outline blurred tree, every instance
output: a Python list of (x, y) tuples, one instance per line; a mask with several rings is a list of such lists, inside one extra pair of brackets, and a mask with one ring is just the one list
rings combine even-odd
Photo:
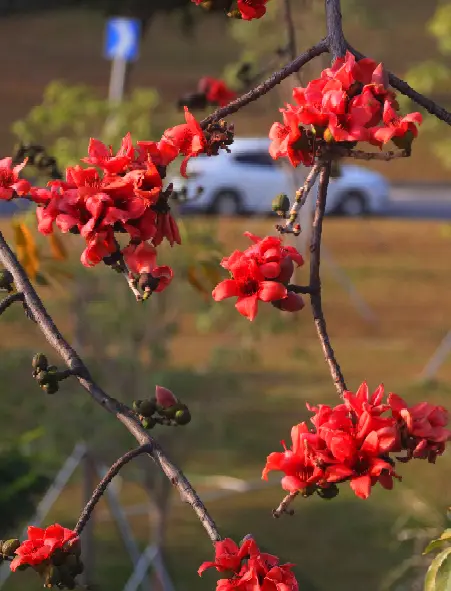
[(25, 433), (19, 442), (12, 442), (0, 449), (0, 480), (2, 484), (0, 491), (0, 531), (2, 536), (13, 531), (22, 522), (31, 517), (35, 510), (35, 504), (47, 487), (50, 481), (36, 466), (42, 466), (30, 452), (30, 444), (35, 438), (40, 436), (41, 429), (33, 432)]

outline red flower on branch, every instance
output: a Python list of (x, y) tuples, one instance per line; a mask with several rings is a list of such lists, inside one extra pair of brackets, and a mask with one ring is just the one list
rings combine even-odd
[(274, 123), (269, 132), (269, 137), (272, 141), (269, 152), (273, 159), (277, 159), (281, 157), (287, 157), (292, 165), (296, 167), (301, 163), (307, 166), (312, 164), (314, 158), (311, 145), (311, 140), (306, 131), (301, 126), (301, 120), (298, 112), (292, 106), (288, 106), (285, 110), (281, 110), (283, 116), (284, 124), (278, 122)]
[(254, 260), (243, 257), (239, 263), (233, 266), (232, 279), (227, 279), (218, 284), (212, 293), (214, 300), (219, 301), (231, 297), (236, 297), (238, 298), (235, 306), (240, 313), (251, 321), (255, 319), (258, 311), (258, 301), (269, 302), (282, 299), (287, 295), (286, 287), (282, 284), (276, 281), (268, 281), (260, 270), (258, 265)]
[(242, 19), (249, 20), (258, 19), (265, 15), (266, 11), (266, 5), (269, 0), (237, 0), (237, 7), (240, 12)]
[(88, 148), (88, 157), (83, 159), (82, 161), (91, 165), (97, 166), (111, 174), (115, 174), (123, 172), (128, 166), (133, 159), (134, 153), (134, 149), (130, 133), (123, 138), (120, 150), (113, 156), (112, 146), (108, 147), (97, 139), (91, 138)]
[(23, 542), (15, 552), (17, 556), (11, 562), (10, 567), (13, 572), (19, 567), (23, 565), (35, 566), (50, 559), (55, 550), (60, 549), (64, 551), (67, 546), (79, 539), (76, 532), (63, 527), (58, 524), (55, 524), (45, 529), (32, 526), (28, 527), (28, 539)]
[(122, 254), (127, 265), (131, 273), (138, 275), (148, 274), (157, 281), (152, 290), (154, 292), (161, 292), (170, 284), (173, 278), (173, 272), (171, 268), (165, 265), (161, 266), (156, 266), (157, 252), (155, 248), (147, 242), (143, 242), (137, 245), (131, 244), (122, 250)]
[(180, 154), (185, 156), (180, 169), (182, 176), (186, 176), (187, 163), (191, 157), (195, 157), (206, 150), (207, 143), (204, 134), (199, 124), (194, 117), (185, 106), (185, 117), (186, 123), (167, 129), (164, 133), (160, 143), (162, 149), (167, 149), (176, 148)]
[(223, 107), (236, 98), (237, 94), (228, 88), (224, 81), (208, 77), (204, 77), (199, 80), (198, 89), (199, 92), (205, 94), (206, 98), (209, 103)]
[(219, 572), (230, 572), (230, 577), (226, 579), (220, 579), (217, 584), (217, 591), (232, 591), (238, 589), (245, 591), (298, 591), (298, 583), (291, 569), (295, 565), (289, 564), (280, 565), (279, 557), (261, 552), (255, 541), (248, 537), (238, 546), (232, 539), (228, 538), (215, 543), (215, 557), (214, 561), (202, 563), (198, 571), (200, 577), (207, 568), (215, 568)]
[(262, 477), (266, 478), (269, 471), (276, 470), (283, 472), (282, 487), (291, 492), (302, 491), (306, 497), (315, 492), (327, 496), (327, 488), (348, 481), (357, 496), (366, 499), (370, 495), (371, 489), (377, 482), (387, 489), (393, 488), (393, 478), (400, 478), (395, 471), (395, 461), (388, 455), (406, 449), (407, 457), (395, 458), (405, 462), (413, 458), (428, 458), (432, 463), (444, 450), (446, 441), (451, 440), (451, 431), (445, 428), (448, 421), (448, 415), (444, 408), (426, 403), (421, 403), (409, 408), (403, 399), (394, 394), (389, 395), (388, 402), (384, 400), (384, 389), (381, 384), (370, 397), (368, 386), (364, 381), (355, 394), (348, 391), (343, 394), (344, 403), (331, 407), (327, 405), (306, 406), (313, 414), (311, 421), (315, 429), (309, 430), (304, 422), (292, 428), (292, 447), (282, 452), (274, 452), (268, 456)]
[(14, 197), (15, 194), (22, 196), (27, 194), (30, 192), (31, 186), (27, 180), (19, 179), (19, 174), (26, 164), (28, 159), (27, 158), (20, 164), (12, 167), (12, 158), (8, 157), (0, 160), (0, 200), (8, 200)]

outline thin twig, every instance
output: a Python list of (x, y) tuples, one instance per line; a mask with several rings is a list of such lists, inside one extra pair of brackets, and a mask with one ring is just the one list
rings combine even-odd
[(105, 492), (109, 484), (125, 465), (135, 458), (144, 453), (152, 454), (153, 448), (152, 444), (145, 444), (126, 453), (121, 457), (111, 466), (94, 491), (89, 501), (84, 508), (79, 518), (74, 531), (79, 535), (81, 534), (91, 515), (95, 507)]
[(328, 161), (322, 164), (320, 176), (315, 212), (312, 229), (312, 234), (310, 250), (311, 254), (310, 259), (310, 286), (317, 288), (316, 292), (311, 294), (311, 303), (314, 322), (327, 364), (337, 391), (341, 396), (347, 388), (328, 336), (326, 324), (322, 307), (320, 271), (321, 244), (322, 234), (322, 225), (325, 212), (328, 185), (329, 183), (331, 163)]
[(283, 514), (294, 515), (294, 509), (287, 509), (290, 505), (300, 493), (300, 491), (295, 491), (285, 496), (277, 508), (272, 511), (273, 518), (279, 518)]
[[(288, 55), (291, 60), (295, 60), (297, 55), (296, 32), (293, 17), (291, 4), (291, 0), (284, 0), (284, 5), (283, 9), (284, 13), (283, 17), (287, 34), (287, 51)], [(302, 86), (302, 81), (301, 76), (299, 71), (296, 72), (296, 77)]]
[(326, 23), (327, 27), (327, 39), (328, 47), (334, 61), (337, 57), (341, 57), (345, 55), (347, 45), (344, 37), (342, 25), (342, 18), (340, 0), (325, 0)]
[(18, 292), (19, 293), (14, 293), (7, 296), (0, 302), (0, 315), (14, 303), (20, 301), (24, 302), (24, 296), (22, 293)]
[(346, 157), (368, 161), (372, 160), (383, 161), (390, 161), (395, 159), (408, 157), (410, 156), (410, 152), (406, 150), (391, 151), (383, 152), (367, 152), (360, 150), (356, 150), (339, 147), (335, 147), (331, 152), (332, 156)]
[(304, 205), (312, 188), (316, 181), (321, 169), (321, 164), (317, 163), (311, 170), (305, 180), (303, 185), (296, 193), (295, 200), (290, 210), (288, 219), (284, 225), (278, 225), (277, 228), (281, 233), (292, 233), (294, 229), (294, 225), (298, 217), (299, 212)]
[(150, 455), (178, 491), (182, 499), (192, 507), (212, 541), (220, 540), (220, 536), (216, 525), (197, 494), (184, 474), (169, 458), (163, 450), (157, 443), (144, 429), (133, 412), (125, 405), (111, 397), (96, 384), (87, 367), (77, 353), (64, 338), (54, 323), (29, 280), (22, 266), (0, 232), (0, 260), (6, 269), (10, 271), (13, 277), (16, 288), (24, 294), (25, 302), (43, 334), (49, 343), (59, 354), (71, 370), (75, 373), (80, 384), (85, 388), (95, 401), (118, 419), (136, 439), (140, 445), (152, 445), (152, 451)]
[(311, 286), (301, 286), (293, 284), (288, 284), (287, 287), (287, 291), (288, 291), (299, 294), (309, 294), (316, 293), (319, 289)]
[[(449, 125), (451, 125), (451, 112), (448, 111), (434, 101), (418, 92), (414, 89), (406, 82), (388, 71), (389, 82), (391, 86), (427, 110), (428, 112)], [(365, 56), (348, 44), (347, 46), (348, 50), (356, 56), (359, 60), (364, 58)]]
[(230, 103), (228, 105), (217, 110), (200, 122), (201, 127), (204, 129), (210, 124), (226, 117), (229, 115), (238, 111), (243, 107), (257, 100), (295, 72), (299, 70), (306, 64), (316, 57), (328, 51), (327, 44), (325, 38), (318, 43), (281, 69), (273, 74), (265, 81), (259, 85)]

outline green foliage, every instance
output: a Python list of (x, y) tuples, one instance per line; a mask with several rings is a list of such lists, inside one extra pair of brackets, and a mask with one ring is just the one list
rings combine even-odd
[(0, 530), (4, 536), (7, 532), (12, 532), (25, 520), (30, 518), (35, 510), (35, 504), (49, 484), (49, 479), (39, 470), (40, 462), (31, 454), (32, 442), (42, 434), (43, 430), (39, 429), (24, 434), (19, 442), (12, 442), (0, 449)]
[(76, 85), (72, 86), (60, 81), (53, 81), (46, 87), (41, 104), (33, 107), (25, 119), (17, 121), (12, 125), (12, 130), (19, 142), (44, 144), (48, 153), (56, 157), (60, 168), (79, 163), (80, 158), (86, 154), (87, 145), (90, 137), (96, 137), (108, 144), (116, 145), (129, 130), (133, 137), (142, 139), (156, 136), (165, 129), (154, 126), (154, 112), (159, 102), (158, 93), (153, 89), (135, 89), (125, 101), (119, 105), (111, 105), (106, 99), (98, 97), (93, 89), (85, 85)]

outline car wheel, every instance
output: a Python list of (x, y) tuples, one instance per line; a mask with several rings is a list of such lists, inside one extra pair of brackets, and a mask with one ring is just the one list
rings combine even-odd
[(338, 210), (343, 215), (349, 217), (358, 217), (363, 215), (367, 213), (367, 204), (364, 196), (360, 192), (356, 191), (350, 191), (343, 196), (340, 202)]
[(239, 215), (242, 211), (241, 200), (239, 196), (236, 192), (232, 191), (223, 191), (214, 198), (213, 203), (211, 209), (212, 213), (217, 215), (228, 216), (234, 216)]

